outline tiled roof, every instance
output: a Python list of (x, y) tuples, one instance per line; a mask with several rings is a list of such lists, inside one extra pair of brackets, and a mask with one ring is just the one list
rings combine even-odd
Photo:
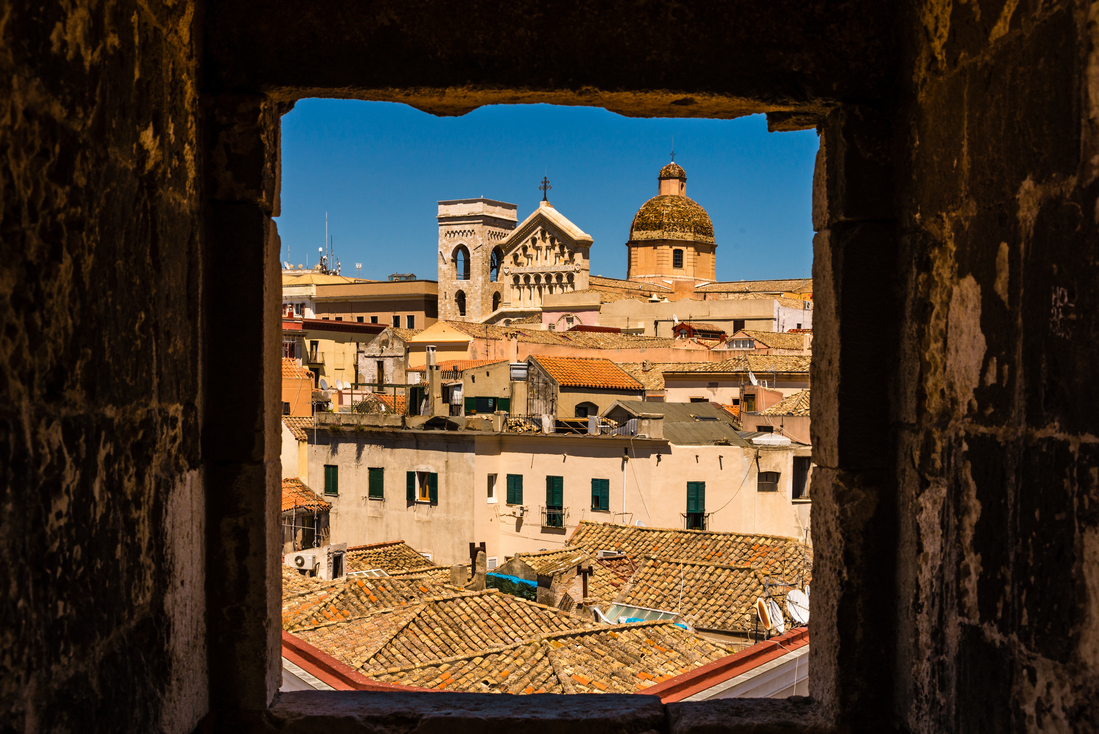
[(447, 321), (448, 325), (470, 337), (491, 340), (509, 340), (514, 337), (520, 342), (598, 349), (623, 349), (670, 348), (675, 346), (675, 339), (615, 333), (575, 331), (564, 332), (543, 330), (529, 326), (484, 324)]
[(388, 572), (392, 578), (415, 578), (426, 579), (434, 583), (441, 584), (448, 584), (450, 579), (450, 568), (443, 566), (431, 566), (431, 567), (420, 569)]
[(663, 374), (665, 370), (677, 368), (684, 363), (643, 363), (632, 362), (618, 364), (622, 368), (641, 383), (648, 391), (657, 391), (664, 390), (665, 386)]
[(309, 371), (297, 364), (295, 360), (287, 358), (282, 358), (281, 374), (283, 378), (306, 379), (312, 381), (314, 375)]
[(404, 394), (396, 395), (376, 393), (371, 396), (376, 399), (384, 405), (390, 411), (401, 415), (405, 414), (406, 402), (406, 397)]
[(799, 350), (805, 348), (805, 339), (801, 334), (795, 333), (773, 332), (746, 329), (736, 333), (743, 334), (752, 339), (759, 344), (769, 348)]
[(457, 589), (418, 578), (402, 578), (386, 577), (376, 578), (349, 577), (340, 581), (295, 594), (283, 593), (282, 624), (284, 629), (295, 633), (336, 622), (358, 619), (382, 610), (391, 610), (421, 606), (429, 600), (452, 597), (462, 593)]
[(739, 292), (762, 293), (812, 293), (812, 279), (807, 278), (799, 279), (771, 280), (716, 282), (696, 287), (695, 291), (704, 292)]
[(640, 294), (648, 293), (654, 291), (661, 291), (670, 292), (674, 289), (666, 285), (612, 278), (596, 275), (589, 275), (589, 290), (600, 290), (606, 288), (611, 288), (626, 291), (636, 291)]
[(404, 341), (407, 341), (413, 337), (421, 333), (424, 329), (408, 329), (390, 326), (386, 329), (391, 333)]
[(349, 548), (345, 558), (348, 571), (382, 569), (389, 573), (404, 571), (415, 571), (433, 568), (434, 564), (420, 553), (410, 547), (403, 541), (396, 541)]
[(413, 666), (370, 676), (380, 681), (464, 692), (495, 692), (521, 694), (548, 693), (633, 693), (727, 656), (733, 649), (697, 636), (671, 623), (652, 622), (627, 625), (600, 626), (594, 629), (550, 634), (487, 654), (458, 656), (427, 665)]
[(562, 387), (597, 388), (642, 391), (644, 386), (613, 362), (607, 359), (531, 357)]
[(666, 373), (681, 372), (701, 372), (708, 373), (745, 374), (750, 370), (756, 373), (778, 372), (783, 373), (809, 373), (811, 357), (800, 355), (777, 355), (749, 353), (719, 362), (705, 362), (683, 363), (682, 368), (673, 368), (665, 370)]
[(342, 583), (338, 581), (334, 582), (326, 581), (305, 574), (283, 564), (282, 568), (282, 592), (284, 597), (315, 591), (325, 586)]
[(281, 511), (285, 512), (296, 508), (312, 512), (328, 512), (331, 508), (331, 504), (320, 497), (297, 478), (282, 479), (282, 492)]
[(571, 331), (559, 334), (572, 346), (600, 349), (642, 349), (671, 348), (675, 347), (675, 340), (670, 338), (648, 336), (617, 333), (597, 332)]
[[(759, 570), (746, 566), (733, 566), (650, 558), (644, 560), (623, 591), (614, 601), (624, 604), (679, 613), (691, 625), (705, 629), (743, 632), (751, 629), (755, 613), (755, 600), (764, 595), (764, 576)], [(771, 594), (782, 608), (786, 589), (771, 589)], [(788, 580), (803, 585), (808, 578)]]
[(308, 439), (306, 429), (314, 427), (314, 418), (310, 416), (282, 416), (283, 422), (291, 432), (295, 439), (300, 441), (304, 441)]
[(761, 415), (778, 416), (810, 416), (810, 389), (805, 389), (787, 397), (763, 411), (760, 412)]
[[(476, 360), (449, 360), (438, 362), (437, 365), (441, 372), (445, 372), (458, 371), (490, 365), (508, 361), (504, 359), (480, 359)], [(415, 367), (409, 368), (409, 372), (426, 372), (428, 368), (424, 365)]]
[(579, 564), (585, 564), (591, 560), (589, 554), (583, 549), (567, 547), (562, 549), (529, 553), (520, 553), (516, 555), (539, 575), (551, 575), (574, 567)]
[(653, 528), (580, 521), (569, 542), (573, 546), (584, 548), (595, 554), (599, 550), (619, 550), (636, 559), (648, 557), (751, 567), (767, 573), (784, 572), (788, 574), (811, 566), (812, 550), (795, 539), (772, 536), (709, 531)]

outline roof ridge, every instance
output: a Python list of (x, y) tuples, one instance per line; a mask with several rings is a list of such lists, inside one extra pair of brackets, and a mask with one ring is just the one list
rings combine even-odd
[(358, 667), (361, 670), (365, 670), (368, 662), (389, 645), (396, 636), (404, 630), (427, 609), (428, 604), (421, 604), (419, 608), (415, 613), (410, 615), (400, 624), (394, 627), (390, 633), (379, 640), (374, 644), (374, 650), (368, 657), (364, 658)]
[(735, 570), (757, 570), (758, 567), (748, 564), (743, 564), (739, 565), (716, 563), (708, 561), (700, 561), (690, 560), (683, 558), (668, 558), (650, 555), (643, 555), (642, 558), (647, 561), (652, 561), (656, 563), (674, 563), (687, 565), (702, 566)]

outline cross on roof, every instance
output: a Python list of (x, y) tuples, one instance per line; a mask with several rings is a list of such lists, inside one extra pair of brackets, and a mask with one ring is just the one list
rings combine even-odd
[(674, 162), (675, 155), (674, 148), (671, 152), (671, 161)]
[(543, 193), (543, 201), (548, 201), (547, 196), (549, 191), (552, 187), (549, 182), (548, 176), (544, 177), (539, 188)]

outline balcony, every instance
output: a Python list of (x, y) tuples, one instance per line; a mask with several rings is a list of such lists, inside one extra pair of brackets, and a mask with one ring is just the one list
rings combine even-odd
[(312, 365), (324, 365), (324, 354), (318, 350), (309, 350), (306, 359), (307, 364)]
[(560, 507), (541, 507), (541, 526), (544, 528), (564, 528), (565, 524), (564, 522), (568, 515), (568, 508)]
[(712, 513), (689, 512), (680, 514), (684, 519), (684, 529), (707, 530), (709, 525), (709, 519)]

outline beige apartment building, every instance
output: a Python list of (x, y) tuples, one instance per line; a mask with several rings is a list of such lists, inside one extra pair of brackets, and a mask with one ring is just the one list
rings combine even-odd
[(438, 283), (432, 280), (411, 280), (367, 281), (318, 285), (313, 300), (316, 318), (350, 322), (376, 324), (410, 330), (423, 329), (438, 321)]
[[(809, 539), (809, 446), (787, 442), (783, 445), (756, 444), (741, 437), (728, 424), (718, 421), (714, 406), (698, 406), (660, 406), (665, 409), (691, 408), (699, 418), (669, 414), (668, 436), (663, 435), (663, 414), (638, 413), (648, 434), (614, 435), (539, 434), (463, 430), (453, 431), (411, 430), (400, 427), (397, 416), (383, 419), (393, 425), (369, 425), (372, 416), (320, 415), (318, 431), (307, 431), (309, 473), (314, 487), (331, 505), (332, 541), (357, 545), (401, 539), (431, 555), (436, 564), (467, 562), (469, 542), (485, 542), (489, 558), (499, 563), (516, 553), (563, 547), (579, 521), (626, 523), (649, 527), (694, 528)], [(621, 403), (625, 412), (654, 403)]]

